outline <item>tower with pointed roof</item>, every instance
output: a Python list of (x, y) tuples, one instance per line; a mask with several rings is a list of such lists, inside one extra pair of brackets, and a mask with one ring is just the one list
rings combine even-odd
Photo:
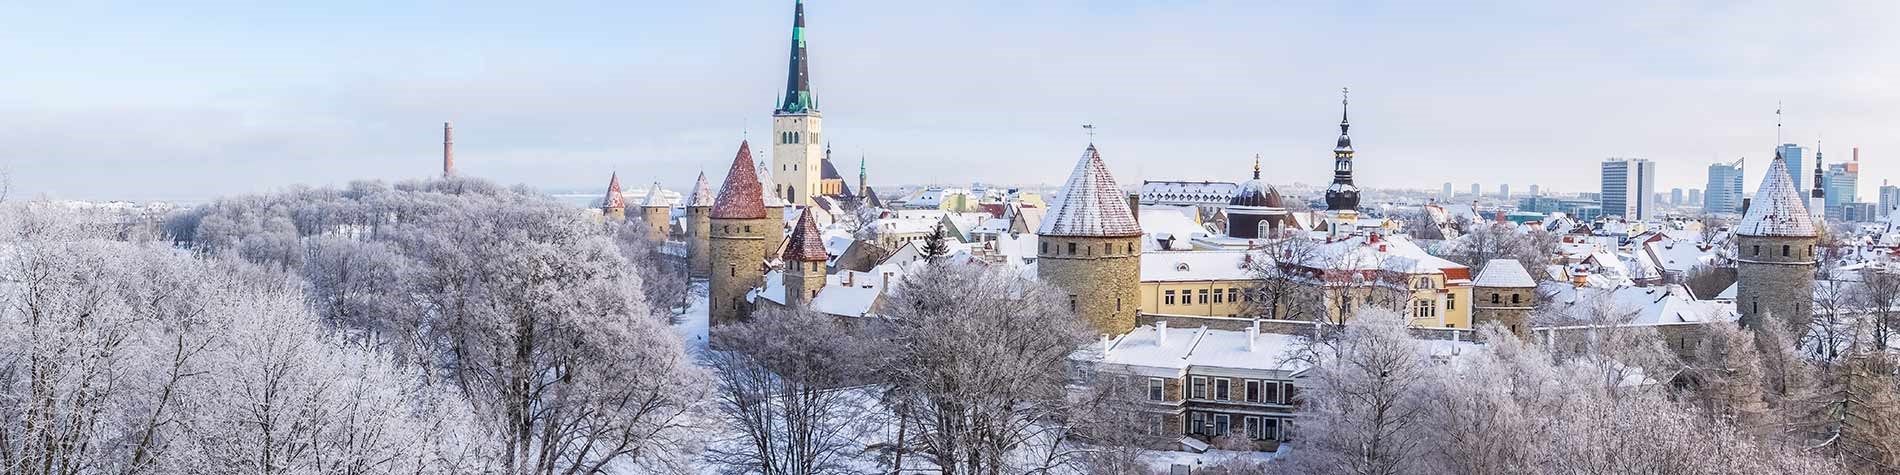
[(1342, 116), (1340, 124), (1340, 132), (1334, 151), (1334, 178), (1324, 194), (1327, 205), (1327, 228), (1329, 233), (1334, 235), (1351, 233), (1357, 221), (1357, 212), (1359, 205), (1359, 190), (1353, 182), (1353, 163), (1354, 153), (1349, 133), (1348, 107), (1349, 103), (1345, 90), (1342, 90)]
[(611, 175), (607, 191), (602, 200), (601, 209), (602, 216), (606, 219), (615, 221), (624, 220), (626, 204), (616, 172)]
[(1812, 315), (1811, 304), (1813, 292), (1818, 233), (1801, 193), (1791, 178), (1786, 161), (1778, 154), (1770, 165), (1765, 178), (1740, 222), (1734, 227), (1738, 273), (1736, 304), (1743, 325), (1754, 327), (1761, 324), (1768, 317), (1804, 328)]
[(705, 173), (701, 172), (697, 179), (693, 190), (686, 203), (687, 219), (685, 234), (687, 243), (689, 278), (706, 278), (710, 276), (711, 262), (709, 253), (711, 221), (710, 211), (714, 203), (714, 197)]
[(775, 179), (769, 185), (773, 194), (793, 205), (808, 206), (813, 204), (812, 197), (820, 192), (823, 161), (822, 120), (809, 82), (804, 7), (802, 0), (796, 0), (786, 86), (783, 97), (773, 114), (774, 142), (770, 167)]
[(827, 278), (826, 262), (829, 257), (824, 247), (823, 238), (812, 216), (813, 208), (806, 208), (800, 215), (781, 254), (782, 266), (781, 277), (787, 306), (801, 307), (808, 306), (824, 286)]
[(1068, 292), (1066, 305), (1099, 332), (1109, 334), (1125, 333), (1134, 327), (1139, 307), (1141, 231), (1128, 201), (1109, 173), (1096, 147), (1090, 143), (1037, 230), (1039, 245), (1037, 268), (1039, 279)]
[(745, 318), (751, 308), (745, 294), (762, 283), (767, 255), (770, 251), (767, 234), (776, 234), (782, 219), (768, 216), (763, 189), (748, 143), (743, 141), (722, 186), (710, 209), (709, 249), (711, 273), (708, 286), (708, 307), (710, 324), (714, 326), (737, 322)]
[(1823, 171), (1824, 156), (1818, 143), (1815, 151), (1815, 163), (1814, 178), (1812, 182), (1812, 188), (1807, 206), (1811, 216), (1824, 222), (1826, 215), (1826, 197), (1824, 187), (1824, 175)]
[(649, 189), (641, 205), (642, 218), (648, 229), (647, 238), (655, 242), (665, 242), (670, 232), (671, 208), (660, 195), (663, 191), (659, 183), (655, 181)]

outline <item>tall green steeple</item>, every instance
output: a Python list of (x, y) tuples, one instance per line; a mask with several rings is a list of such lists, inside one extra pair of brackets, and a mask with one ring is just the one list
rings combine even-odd
[(792, 39), (785, 96), (776, 113), (789, 114), (817, 112), (816, 101), (811, 91), (808, 76), (808, 61), (805, 34), (805, 20), (802, 0), (796, 0)]

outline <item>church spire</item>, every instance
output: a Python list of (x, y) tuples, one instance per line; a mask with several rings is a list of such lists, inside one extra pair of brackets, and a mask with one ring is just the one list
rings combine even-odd
[(1252, 178), (1256, 180), (1260, 179), (1260, 173), (1261, 169), (1260, 162), (1260, 154), (1256, 153), (1253, 161)]
[(1341, 132), (1334, 149), (1335, 161), (1335, 172), (1332, 184), (1328, 187), (1325, 197), (1329, 210), (1339, 211), (1356, 210), (1359, 204), (1359, 191), (1353, 182), (1353, 163), (1354, 152), (1349, 134), (1348, 106), (1349, 102), (1347, 95), (1350, 90), (1342, 88), (1342, 117), (1340, 125)]
[(808, 74), (808, 61), (805, 34), (805, 19), (802, 0), (795, 0), (795, 13), (789, 62), (787, 84), (783, 101), (776, 112), (782, 114), (807, 113), (817, 111), (815, 100), (810, 90)]

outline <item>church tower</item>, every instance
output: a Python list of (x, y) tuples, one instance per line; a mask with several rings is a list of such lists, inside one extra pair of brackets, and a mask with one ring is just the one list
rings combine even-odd
[(804, 307), (809, 305), (811, 301), (825, 285), (827, 276), (826, 263), (828, 255), (824, 247), (822, 235), (812, 216), (813, 208), (805, 208), (792, 231), (782, 254), (782, 275), (786, 306)]
[(1776, 320), (1804, 329), (1812, 317), (1811, 304), (1814, 286), (1815, 247), (1818, 235), (1809, 212), (1803, 204), (1803, 197), (1793, 182), (1786, 162), (1778, 152), (1768, 170), (1766, 176), (1741, 221), (1735, 228), (1738, 275), (1736, 304), (1743, 325), (1753, 327), (1761, 324), (1769, 314)]
[(1817, 142), (1815, 158), (1815, 164), (1814, 177), (1810, 194), (1810, 199), (1807, 203), (1809, 214), (1824, 225), (1826, 216), (1825, 191), (1823, 185), (1824, 178), (1823, 169), (1824, 157)]
[(671, 212), (670, 208), (660, 196), (662, 189), (659, 183), (655, 181), (648, 191), (641, 205), (642, 218), (648, 228), (648, 239), (655, 242), (665, 242), (670, 230)]
[(709, 236), (711, 227), (710, 211), (714, 203), (714, 197), (705, 174), (701, 172), (698, 177), (694, 188), (686, 203), (687, 215), (687, 228), (684, 233), (688, 244), (689, 278), (706, 278), (710, 276)]
[(1357, 212), (1359, 205), (1359, 190), (1353, 182), (1353, 164), (1354, 152), (1349, 134), (1348, 101), (1345, 95), (1347, 91), (1342, 90), (1342, 118), (1340, 124), (1340, 134), (1334, 150), (1335, 170), (1334, 177), (1325, 194), (1325, 200), (1328, 207), (1326, 213), (1326, 226), (1329, 234), (1334, 235), (1350, 234), (1356, 225), (1358, 217)]
[(763, 280), (764, 258), (768, 252), (766, 235), (768, 231), (777, 232), (781, 218), (770, 218), (766, 211), (761, 184), (748, 143), (743, 141), (710, 211), (710, 228), (709, 243), (711, 274), (708, 292), (709, 324), (716, 326), (740, 321), (746, 317), (750, 305), (744, 298), (747, 292), (759, 286)]
[(601, 209), (602, 215), (605, 219), (617, 221), (625, 219), (625, 212), (626, 204), (616, 172), (611, 175), (608, 189), (602, 201)]
[(809, 85), (804, 11), (802, 0), (796, 0), (787, 82), (783, 99), (773, 114), (774, 142), (770, 169), (774, 177), (771, 193), (793, 206), (813, 206), (811, 197), (819, 193), (823, 155), (821, 115)]
[(1141, 230), (1123, 193), (1110, 175), (1095, 146), (1090, 143), (1040, 225), (1037, 271), (1040, 280), (1066, 291), (1068, 308), (1087, 321), (1097, 333), (1121, 334), (1134, 329), (1139, 302)]

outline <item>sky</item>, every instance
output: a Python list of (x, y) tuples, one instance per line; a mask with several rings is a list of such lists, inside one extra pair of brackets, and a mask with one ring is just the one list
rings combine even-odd
[[(1297, 2), (1138, 0), (959, 1), (811, 0), (806, 4), (812, 81), (838, 165), (848, 176), (864, 156), (874, 184), (1061, 183), (1090, 138), (1079, 125), (1092, 123), (1105, 160), (1123, 185), (1152, 179), (1244, 180), (1257, 153), (1269, 182), (1319, 184), (1329, 179), (1342, 87), (1349, 87), (1360, 186), (1436, 190), (1445, 182), (1485, 189), (1595, 191), (1605, 157), (1643, 157), (1659, 163), (1658, 189), (1703, 187), (1708, 163), (1747, 157), (1751, 191), (1772, 157), (1779, 103), (1784, 141), (1821, 146), (1831, 162), (1862, 148), (1861, 200), (1872, 201), (1881, 179), (1900, 179), (1900, 28), (1900, 2), (1603, 1), (1599, 2)], [(770, 113), (784, 84), (792, 11), (791, 0), (457, 2), (78, 2), (0, 2), (0, 159), (17, 195), (71, 199), (188, 200), (362, 179), (426, 178), (438, 174), (442, 122), (455, 122), (458, 172), (546, 189), (602, 189), (615, 171), (630, 188), (654, 181), (684, 191), (701, 170), (719, 183), (741, 139), (769, 137)]]

